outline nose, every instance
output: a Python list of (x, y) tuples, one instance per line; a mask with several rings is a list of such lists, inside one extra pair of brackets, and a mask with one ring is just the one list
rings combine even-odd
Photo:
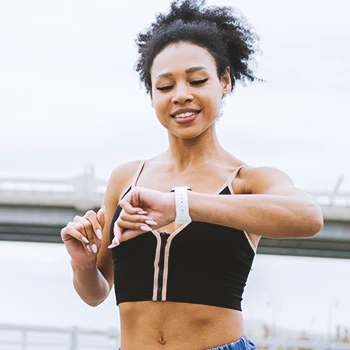
[(172, 102), (175, 104), (184, 104), (184, 103), (193, 101), (193, 95), (192, 95), (190, 87), (185, 84), (178, 84), (174, 87), (173, 92)]

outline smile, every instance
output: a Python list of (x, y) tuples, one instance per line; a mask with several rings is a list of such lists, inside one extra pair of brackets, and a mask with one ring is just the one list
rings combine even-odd
[(181, 113), (177, 115), (174, 116), (175, 119), (187, 118), (195, 114), (198, 114), (198, 112), (187, 112), (185, 113)]
[(197, 117), (200, 113), (202, 111), (198, 110), (200, 111), (186, 112), (177, 114), (172, 116), (172, 117), (176, 123), (181, 124), (187, 124), (193, 122)]
[(179, 109), (176, 111), (173, 112), (175, 113), (170, 114), (170, 117), (177, 119), (186, 118), (190, 117), (196, 114), (198, 114), (202, 111), (200, 109), (188, 108), (182, 108), (184, 109)]

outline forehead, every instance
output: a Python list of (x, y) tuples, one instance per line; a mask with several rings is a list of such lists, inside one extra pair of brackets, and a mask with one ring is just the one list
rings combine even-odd
[(155, 58), (151, 70), (151, 75), (152, 79), (156, 78), (158, 75), (170, 73), (173, 74), (182, 73), (192, 67), (202, 66), (211, 71), (216, 72), (216, 64), (212, 55), (204, 48), (194, 44), (182, 42), (178, 43), (172, 44), (163, 49)]

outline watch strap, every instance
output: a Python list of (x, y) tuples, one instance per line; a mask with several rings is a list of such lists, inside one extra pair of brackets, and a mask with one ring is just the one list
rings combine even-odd
[(191, 188), (187, 186), (180, 186), (178, 187), (174, 187), (171, 192), (175, 192), (176, 215), (175, 222), (176, 223), (181, 224), (190, 223), (192, 220), (189, 214), (188, 192)]

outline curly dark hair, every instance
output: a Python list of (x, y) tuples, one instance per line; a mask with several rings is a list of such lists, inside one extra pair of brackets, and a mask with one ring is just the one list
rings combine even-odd
[(139, 33), (136, 40), (139, 56), (136, 66), (136, 70), (139, 74), (141, 81), (145, 86), (148, 93), (152, 89), (150, 71), (155, 57), (168, 45), (179, 42), (189, 42), (205, 48), (215, 59), (218, 77), (221, 79), (229, 66), (232, 86), (232, 91), (238, 79), (244, 84), (248, 81), (262, 80), (253, 75), (251, 64), (256, 61), (252, 57), (258, 49), (257, 45), (259, 38), (248, 23), (242, 14), (230, 7), (205, 6), (205, 0), (176, 0), (171, 3), (170, 11), (166, 14), (159, 13), (156, 17), (156, 21), (144, 32)]

